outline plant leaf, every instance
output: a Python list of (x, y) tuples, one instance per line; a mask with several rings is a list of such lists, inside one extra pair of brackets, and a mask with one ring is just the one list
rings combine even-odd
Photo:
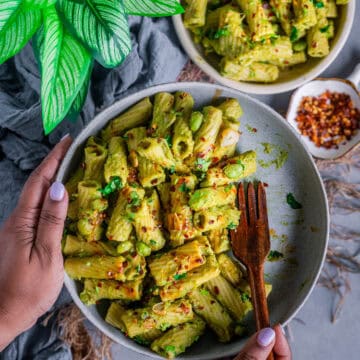
[(68, 112), (84, 81), (88, 73), (91, 62), (91, 56), (78, 40), (71, 35), (61, 22), (56, 10), (54, 6), (46, 8), (43, 12), (44, 18), (43, 34), (38, 34), (37, 39), (38, 55), (40, 56), (42, 81), (41, 92), (42, 111), (45, 134), (49, 134), (63, 119)]
[(124, 0), (124, 6), (126, 14), (145, 16), (153, 17), (170, 16), (182, 13), (184, 12), (184, 10), (180, 3), (176, 0)]
[(66, 117), (67, 119), (68, 120), (75, 123), (81, 111), (86, 100), (87, 95), (89, 88), (90, 81), (91, 75), (93, 68), (92, 64), (89, 68), (88, 72), (84, 81), (70, 108), (69, 112)]
[(84, 44), (89, 48), (97, 61), (106, 67), (114, 67), (120, 64), (124, 60), (131, 50), (131, 42), (127, 20), (124, 10), (122, 0), (84, 0), (81, 4), (70, 0), (59, 0), (57, 6), (67, 24)]
[[(16, 1), (1, 1), (0, 6), (0, 64), (16, 54), (23, 48), (39, 27), (41, 22), (41, 11), (37, 9), (28, 9), (21, 6), (15, 6)], [(9, 8), (4, 6), (3, 3), (10, 3)]]

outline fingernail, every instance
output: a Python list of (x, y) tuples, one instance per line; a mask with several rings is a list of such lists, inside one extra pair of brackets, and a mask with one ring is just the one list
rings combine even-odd
[(63, 184), (60, 182), (57, 181), (53, 183), (50, 188), (50, 198), (54, 201), (55, 201), (59, 202), (63, 200), (65, 192), (65, 188)]
[(280, 323), (279, 326), (283, 334), (286, 335), (286, 332), (284, 328)]
[(61, 142), (65, 139), (71, 135), (68, 133), (66, 134), (61, 138), (59, 142)]
[(257, 341), (260, 346), (265, 347), (269, 346), (275, 338), (275, 331), (271, 328), (265, 328), (261, 330), (260, 331), (257, 336)]

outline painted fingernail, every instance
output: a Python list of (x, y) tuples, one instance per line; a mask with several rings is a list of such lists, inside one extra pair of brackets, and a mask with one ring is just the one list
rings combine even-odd
[(260, 331), (257, 336), (257, 342), (260, 346), (265, 347), (269, 346), (275, 338), (275, 331), (271, 328), (265, 328), (261, 330)]
[(50, 188), (50, 198), (54, 201), (55, 201), (59, 202), (63, 200), (65, 192), (65, 188), (63, 184), (60, 182), (57, 181), (53, 183)]
[(71, 135), (68, 133), (64, 135), (60, 140), (60, 142), (61, 142), (65, 139)]

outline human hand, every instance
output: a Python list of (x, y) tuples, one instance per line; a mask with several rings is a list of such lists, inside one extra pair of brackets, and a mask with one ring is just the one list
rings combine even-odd
[(286, 339), (283, 333), (280, 325), (276, 325), (274, 329), (268, 328), (263, 329), (258, 332), (251, 337), (245, 345), (245, 346), (242, 350), (237, 356), (234, 360), (266, 360), (272, 350), (274, 354), (274, 360), (291, 360), (291, 353), (290, 348)]
[(4, 349), (15, 337), (32, 326), (42, 314), (49, 310), (56, 300), (61, 290), (63, 282), (63, 261), (61, 251), (61, 241), (68, 204), (68, 196), (64, 186), (59, 182), (52, 183), (60, 163), (71, 143), (71, 138), (67, 137), (61, 141), (30, 176), (25, 184), (16, 208), (0, 229), (0, 352)]

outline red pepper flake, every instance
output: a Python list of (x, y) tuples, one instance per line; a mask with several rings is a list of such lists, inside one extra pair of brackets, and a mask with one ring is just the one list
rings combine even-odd
[(263, 181), (263, 185), (266, 187), (270, 186), (267, 184), (269, 183), (264, 182)]
[(171, 192), (175, 192), (176, 190), (175, 186), (173, 184), (171, 187), (170, 185), (170, 190)]
[(102, 287), (102, 282), (98, 282), (97, 286), (100, 288)]
[(147, 232), (147, 228), (144, 226), (142, 226), (141, 229), (145, 234)]
[(114, 275), (112, 271), (108, 271), (107, 274), (108, 277), (113, 277), (113, 275)]
[(348, 94), (327, 91), (317, 97), (303, 97), (297, 112), (296, 121), (301, 134), (307, 136), (317, 147), (323, 147), (328, 149), (333, 148), (338, 148), (339, 144), (350, 140), (360, 127), (360, 110), (356, 108)]
[(218, 287), (216, 286), (215, 285), (213, 289), (215, 294), (218, 295), (220, 292)]
[(182, 308), (183, 313), (188, 314), (190, 312), (190, 308), (185, 304), (183, 302), (180, 306), (181, 310)]
[(201, 310), (199, 311), (204, 310), (204, 306), (199, 306), (198, 309)]
[(114, 288), (117, 290), (119, 290), (121, 288), (121, 284), (120, 283)]
[(158, 179), (153, 179), (152, 181), (151, 179), (151, 184), (154, 185), (156, 185), (158, 181)]
[(125, 260), (122, 265), (124, 268), (128, 266), (128, 262), (129, 261)]
[(211, 300), (210, 303), (210, 304), (214, 305), (212, 304), (215, 304), (215, 301), (213, 300)]
[(201, 137), (200, 140), (204, 142), (206, 141), (205, 137)]

